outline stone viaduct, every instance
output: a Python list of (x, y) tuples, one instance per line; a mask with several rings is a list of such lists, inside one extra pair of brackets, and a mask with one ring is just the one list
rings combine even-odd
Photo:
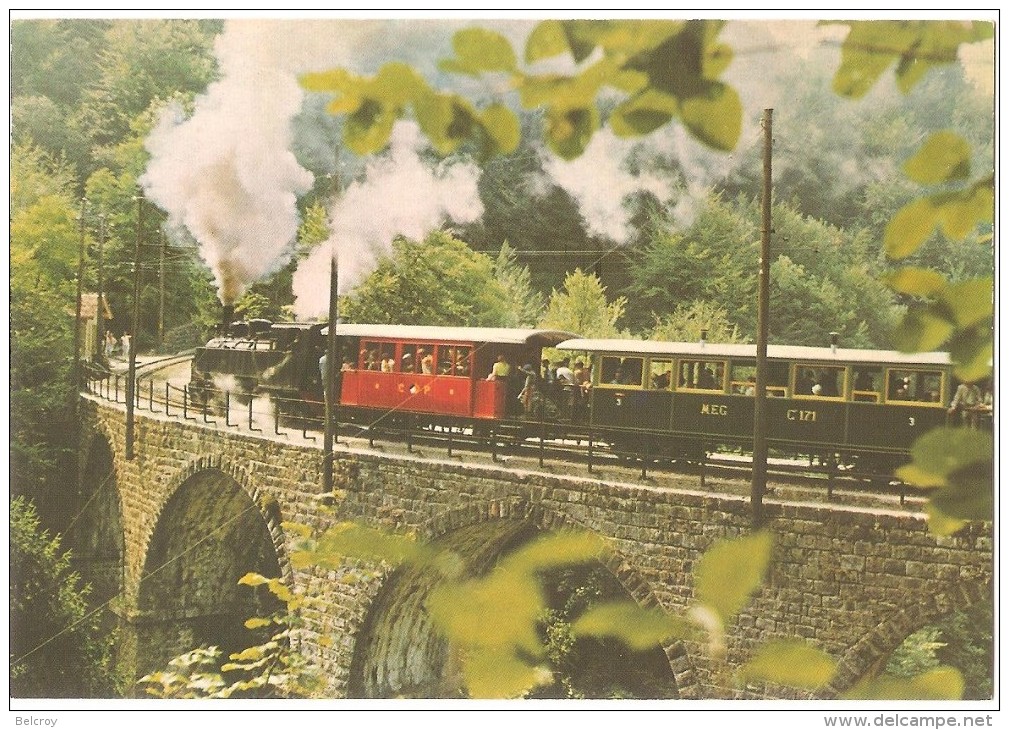
[[(211, 425), (138, 410), (134, 459), (125, 459), (125, 407), (85, 395), (83, 403), (80, 516), (69, 535), (95, 588), (95, 599), (111, 604), (123, 630), (120, 660), (139, 674), (163, 667), (169, 657), (207, 642), (234, 649), (250, 642), (240, 623), (260, 610), (263, 597), (236, 580), (250, 570), (282, 578), (289, 587), (319, 599), (303, 615), (308, 636), (300, 648), (326, 680), (330, 697), (443, 696), (448, 650), (431, 625), (423, 604), (433, 578), (404, 568), (389, 570), (350, 561), (336, 570), (292, 567), (290, 556), (299, 535), (284, 523), (298, 523), (321, 529), (337, 521), (354, 520), (442, 545), (464, 554), (472, 572), (488, 571), (499, 556), (543, 531), (574, 526), (603, 536), (611, 548), (604, 566), (636, 602), (683, 614), (693, 598), (691, 567), (714, 541), (751, 532), (748, 499), (684, 478), (680, 487), (637, 478), (613, 479), (591, 474), (583, 467), (523, 470), (488, 461), (467, 463), (440, 453), (336, 445), (336, 490), (323, 494), (321, 444)], [(774, 542), (771, 568), (763, 586), (731, 625), (727, 658), (730, 667), (747, 660), (757, 643), (774, 638), (803, 638), (840, 660), (840, 669), (824, 698), (848, 688), (916, 630), (953, 611), (991, 599), (993, 562), (991, 525), (973, 525), (950, 539), (929, 535), (923, 515), (907, 508), (854, 507), (779, 499), (770, 496), (764, 501)], [(655, 649), (668, 673), (670, 698), (797, 697), (785, 688), (731, 685), (697, 645), (680, 642)]]

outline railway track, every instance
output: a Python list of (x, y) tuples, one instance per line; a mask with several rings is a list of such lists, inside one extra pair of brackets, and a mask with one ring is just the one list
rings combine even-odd
[[(711, 452), (698, 459), (654, 459), (615, 451), (610, 445), (593, 438), (588, 429), (510, 421), (479, 434), (457, 426), (398, 427), (370, 424), (340, 423), (337, 438), (371, 448), (435, 451), (451, 459), (484, 460), (523, 468), (573, 471), (578, 468), (589, 474), (653, 483), (669, 481), (694, 482), (705, 489), (709, 483), (741, 493), (748, 493), (752, 467), (748, 454)], [(827, 500), (856, 504), (881, 504), (917, 508), (925, 499), (888, 475), (864, 474), (807, 459), (783, 458), (768, 459), (768, 493), (794, 499)], [(143, 400), (145, 410), (155, 410), (169, 400), (172, 411), (179, 413), (184, 385), (171, 385), (187, 379), (191, 353), (147, 359), (137, 365), (138, 380), (152, 386), (149, 398), (142, 385), (138, 387), (138, 404)], [(273, 418), (273, 435), (322, 442), (322, 418), (307, 419), (284, 414), (282, 408), (257, 411), (258, 426)], [(221, 420), (221, 402), (215, 403), (203, 419), (209, 427), (243, 428), (241, 411), (248, 407), (250, 424), (254, 399), (228, 396), (233, 411)], [(105, 386), (105, 397), (118, 401), (126, 391)], [(125, 384), (125, 366), (113, 369), (110, 377)], [(196, 404), (191, 402), (189, 412), (199, 414)], [(256, 428), (257, 432), (269, 434), (269, 428)]]

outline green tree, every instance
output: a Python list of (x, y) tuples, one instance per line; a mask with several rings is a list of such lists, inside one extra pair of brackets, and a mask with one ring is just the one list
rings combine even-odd
[(612, 302), (608, 302), (605, 289), (595, 275), (585, 273), (578, 269), (566, 277), (562, 289), (553, 291), (549, 299), (546, 311), (538, 326), (543, 328), (563, 330), (575, 333), (587, 338), (615, 338), (623, 335), (617, 324), (624, 314), (627, 301), (624, 297), (619, 297)]
[(10, 501), (10, 620), (12, 627), (10, 649), (11, 695), (15, 697), (113, 697), (117, 695), (115, 678), (110, 659), (111, 637), (102, 637), (99, 613), (89, 613), (86, 599), (89, 589), (71, 569), (69, 552), (62, 552), (60, 538), (43, 529), (33, 504), (22, 496)]
[(214, 36), (220, 29), (220, 21), (182, 20), (117, 21), (109, 29), (104, 38), (104, 51), (98, 59), (98, 77), (85, 91), (79, 113), (79, 123), (89, 136), (93, 149), (114, 145), (131, 134), (131, 121), (147, 110), (156, 99), (158, 105), (180, 91), (192, 95), (203, 91), (216, 74), (216, 63), (211, 51)]
[(400, 237), (393, 241), (391, 253), (380, 257), (375, 270), (341, 303), (341, 310), (348, 321), (357, 322), (459, 326), (504, 326), (512, 315), (508, 293), (495, 277), (494, 262), (488, 256), (474, 252), (465, 243), (442, 231), (434, 231), (421, 242)]
[(12, 152), (12, 169), (19, 172), (12, 181), (10, 235), (10, 377), (11, 493), (33, 497), (48, 524), (63, 525), (59, 513), (63, 502), (57, 489), (48, 488), (68, 472), (74, 434), (70, 380), (73, 346), (74, 289), (79, 235), (76, 209), (68, 192), (69, 178), (63, 166), (50, 161), (33, 147), (16, 146)]
[(532, 327), (540, 318), (545, 307), (544, 297), (538, 292), (534, 291), (531, 285), (531, 274), (529, 268), (519, 265), (515, 251), (506, 240), (502, 245), (498, 256), (494, 262), (494, 272), (496, 281), (500, 284), (506, 295), (506, 309), (508, 316), (504, 324), (511, 327)]
[(656, 320), (655, 326), (648, 335), (647, 339), (672, 342), (698, 342), (704, 329), (707, 340), (714, 343), (737, 343), (746, 341), (739, 332), (739, 327), (730, 321), (727, 311), (717, 304), (704, 299), (679, 305), (671, 314)]

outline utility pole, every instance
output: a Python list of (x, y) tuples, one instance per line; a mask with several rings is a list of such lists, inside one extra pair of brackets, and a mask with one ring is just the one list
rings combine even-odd
[(327, 342), (326, 367), (323, 374), (324, 382), (325, 419), (324, 436), (324, 490), (330, 493), (333, 489), (333, 446), (336, 439), (336, 416), (338, 400), (337, 393), (337, 375), (341, 367), (338, 356), (336, 331), (338, 316), (338, 267), (336, 250), (331, 259), (329, 311), (329, 322)]
[(136, 197), (137, 205), (136, 237), (135, 244), (133, 310), (132, 327), (129, 338), (128, 369), (126, 388), (126, 460), (132, 460), (134, 456), (134, 410), (136, 394), (136, 362), (137, 340), (139, 325), (140, 284), (141, 270), (140, 262), (141, 250), (143, 207), (144, 198), (141, 190)]
[(756, 357), (756, 378), (754, 400), (753, 450), (752, 463), (751, 502), (752, 523), (755, 527), (760, 526), (763, 520), (763, 498), (766, 488), (767, 458), (767, 411), (766, 407), (768, 318), (769, 301), (770, 238), (772, 231), (771, 222), (772, 162), (772, 109), (765, 109), (762, 119), (764, 138), (762, 213), (761, 243), (758, 276), (758, 301)]
[(102, 211), (99, 215), (99, 235), (97, 253), (97, 331), (96, 335), (98, 352), (102, 353), (101, 362), (108, 366), (104, 356), (105, 348), (106, 329), (104, 319), (104, 276), (103, 251), (106, 232), (105, 224), (107, 219)]
[(87, 203), (86, 196), (81, 201), (79, 217), (79, 255), (76, 288), (76, 306), (74, 328), (74, 356), (72, 377), (75, 409), (82, 383), (81, 352), (81, 327), (80, 323), (82, 310), (83, 280), (85, 257), (85, 215)]
[(159, 309), (158, 328), (157, 343), (159, 348), (163, 347), (164, 333), (165, 303), (165, 262), (166, 256), (167, 240), (163, 230), (159, 230), (160, 246), (159, 273)]

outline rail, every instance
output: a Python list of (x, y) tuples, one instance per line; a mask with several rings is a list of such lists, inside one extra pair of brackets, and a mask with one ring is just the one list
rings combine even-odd
[[(590, 426), (547, 420), (542, 414), (531, 419), (512, 419), (488, 423), (476, 420), (464, 421), (417, 413), (397, 413), (394, 417), (378, 418), (364, 423), (340, 422), (335, 438), (366, 440), (373, 449), (377, 440), (402, 443), (410, 453), (420, 446), (444, 448), (451, 459), (460, 451), (487, 453), (493, 461), (517, 457), (533, 458), (543, 468), (547, 460), (582, 464), (591, 472), (603, 467), (620, 466), (640, 471), (642, 480), (652, 472), (674, 472), (696, 476), (704, 489), (706, 480), (713, 477), (746, 478), (752, 467), (742, 450), (732, 455), (719, 450), (724, 444), (698, 442), (696, 452), (679, 459), (642, 458), (641, 453), (601, 440)], [(323, 438), (325, 406), (321, 400), (304, 400), (158, 382), (159, 371), (186, 358), (168, 358), (154, 363), (146, 363), (136, 383), (134, 408), (211, 427), (317, 443)], [(809, 457), (808, 463), (782, 459), (767, 468), (780, 484), (811, 486), (832, 501), (840, 488), (877, 491), (898, 497), (901, 505), (907, 503), (906, 487), (885, 474), (862, 473), (841, 465), (834, 454)], [(126, 403), (126, 373), (106, 373), (87, 380), (87, 392), (109, 402)]]

